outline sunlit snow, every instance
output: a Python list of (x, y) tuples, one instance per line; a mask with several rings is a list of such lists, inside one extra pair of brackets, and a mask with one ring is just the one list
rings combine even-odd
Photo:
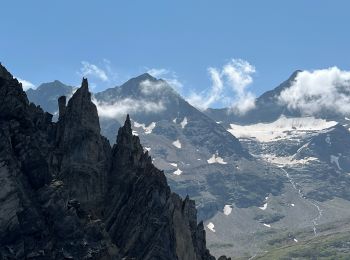
[(306, 132), (311, 131), (315, 131), (325, 129), (333, 126), (338, 123), (334, 121), (328, 121), (321, 119), (317, 119), (313, 117), (289, 118), (282, 116), (275, 121), (271, 123), (261, 123), (249, 125), (244, 125), (230, 124), (230, 129), (227, 130), (235, 136), (239, 138), (254, 138), (261, 142), (267, 142), (280, 140), (288, 138), (293, 137), (303, 136)]
[(177, 163), (170, 163), (171, 166), (177, 167)]
[(174, 174), (177, 175), (181, 175), (182, 173), (183, 172), (179, 169), (178, 168), (175, 172), (174, 170)]
[(172, 143), (175, 147), (176, 147), (180, 149), (182, 146), (179, 140), (177, 140)]
[(180, 123), (181, 127), (184, 128), (185, 128), (185, 127), (188, 123), (187, 117), (184, 117), (183, 121)]
[(266, 210), (268, 205), (267, 201), (268, 199), (268, 197), (265, 197), (265, 201), (266, 201), (263, 206), (259, 207), (261, 210)]
[(230, 215), (232, 211), (232, 206), (230, 205), (225, 205), (223, 211), (225, 215)]
[(339, 170), (342, 170), (339, 164), (339, 157), (334, 155), (331, 155), (330, 157), (330, 161), (331, 163), (335, 163)]
[(307, 157), (300, 159), (295, 159), (295, 157), (293, 156), (277, 156), (273, 154), (263, 154), (265, 155), (261, 155), (260, 158), (271, 163), (279, 166), (296, 165), (301, 165), (310, 163), (319, 159), (315, 157)]
[(212, 157), (207, 160), (208, 163), (210, 164), (217, 163), (222, 164), (226, 164), (228, 163), (224, 161), (223, 158), (222, 158), (216, 153), (217, 154), (213, 154)]
[(271, 225), (270, 224), (266, 224), (264, 223), (263, 225), (269, 228), (271, 228)]
[(214, 228), (216, 226), (211, 222), (209, 222), (207, 226), (207, 228), (213, 232), (216, 232)]

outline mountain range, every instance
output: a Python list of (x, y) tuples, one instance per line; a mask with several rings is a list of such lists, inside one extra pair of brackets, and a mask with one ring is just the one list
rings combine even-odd
[[(308, 253), (317, 254), (321, 250), (311, 249), (307, 251), (310, 240), (324, 241), (324, 236), (337, 238), (348, 232), (347, 225), (350, 219), (350, 197), (349, 150), (350, 140), (347, 117), (330, 111), (324, 111), (311, 115), (305, 115), (302, 111), (290, 108), (279, 101), (278, 96), (292, 85), (300, 71), (295, 71), (287, 80), (272, 90), (265, 93), (256, 99), (255, 108), (244, 115), (237, 115), (230, 112), (228, 108), (201, 111), (192, 106), (162, 79), (157, 79), (146, 73), (131, 79), (121, 85), (93, 94), (92, 99), (97, 108), (102, 133), (112, 144), (115, 140), (117, 129), (123, 125), (126, 114), (130, 113), (130, 125), (133, 135), (138, 137), (147, 153), (151, 155), (153, 164), (163, 170), (170, 187), (184, 199), (188, 196), (195, 200), (199, 220), (203, 220), (208, 247), (215, 256), (228, 255), (235, 259), (251, 259), (273, 255), (281, 248), (303, 247)], [(27, 90), (28, 99), (54, 115), (60, 114), (56, 99), (62, 95), (72, 95), (75, 89), (57, 81), (39, 86), (36, 90)], [(344, 245), (340, 247), (333, 246), (331, 251), (333, 256), (343, 254), (350, 247)], [(293, 252), (288, 249), (284, 257), (292, 257)]]

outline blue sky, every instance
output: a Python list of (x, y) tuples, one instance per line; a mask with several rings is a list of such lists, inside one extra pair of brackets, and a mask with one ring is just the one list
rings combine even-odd
[[(108, 1), (65, 1), (49, 1), (45, 0), (23, 1), (13, 0), (2, 2), (0, 19), (2, 31), (0, 38), (0, 61), (16, 76), (37, 85), (41, 83), (58, 79), (68, 84), (77, 85), (80, 81), (82, 73), (90, 69), (89, 77), (95, 91), (120, 84), (130, 77), (140, 74), (150, 69), (167, 70), (168, 74), (163, 76), (181, 83), (182, 87), (181, 92), (186, 94), (208, 90), (212, 85), (207, 68), (215, 68), (219, 70), (233, 59), (242, 59), (254, 67), (255, 71), (251, 76), (253, 81), (247, 87), (255, 96), (274, 87), (284, 80), (296, 69), (312, 70), (336, 66), (344, 70), (349, 70), (350, 53), (349, 49), (350, 1), (342, 0), (295, 0), (291, 1), (271, 0), (240, 1), (228, 0), (212, 1), (200, 0)], [(106, 74), (106, 78), (97, 77), (94, 69), (99, 69)]]

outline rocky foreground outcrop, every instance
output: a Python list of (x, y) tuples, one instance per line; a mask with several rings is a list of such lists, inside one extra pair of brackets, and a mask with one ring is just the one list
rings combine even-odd
[(19, 83), (0, 63), (0, 259), (178, 259), (201, 260), (214, 259), (206, 248), (205, 233), (202, 222), (197, 225), (195, 203), (187, 197), (184, 201), (170, 190), (163, 172), (153, 166), (151, 158), (143, 149), (137, 136), (133, 136), (129, 116), (118, 134), (116, 143), (112, 148), (107, 139), (100, 135), (100, 128), (96, 107), (91, 101), (87, 80), (83, 79), (82, 85), (67, 103), (64, 97), (59, 98), (59, 119), (57, 123), (52, 122), (52, 116), (29, 102)]

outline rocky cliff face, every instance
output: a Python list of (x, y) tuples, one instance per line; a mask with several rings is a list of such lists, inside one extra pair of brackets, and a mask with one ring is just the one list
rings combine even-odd
[(133, 136), (129, 116), (118, 134), (116, 144), (111, 148), (107, 139), (100, 135), (100, 128), (96, 108), (91, 101), (87, 80), (83, 79), (82, 85), (69, 101), (67, 107), (65, 98), (59, 98), (60, 115), (57, 123), (51, 122), (52, 116), (29, 102), (19, 82), (0, 64), (0, 165), (0, 259), (198, 259), (214, 259), (206, 248), (205, 235), (202, 222), (197, 226), (195, 203), (187, 198), (183, 201), (180, 197), (170, 191), (163, 172), (154, 167), (148, 153), (144, 152), (138, 137)]

